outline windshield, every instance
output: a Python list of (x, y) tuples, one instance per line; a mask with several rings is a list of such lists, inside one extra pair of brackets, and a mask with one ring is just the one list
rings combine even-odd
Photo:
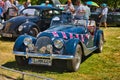
[(70, 20), (72, 21), (66, 20), (61, 20), (58, 18), (54, 18), (51, 22), (51, 27), (56, 27), (65, 26), (66, 27), (71, 25), (74, 26), (72, 25), (81, 26), (86, 26), (87, 25), (86, 21), (87, 22), (86, 20)]
[(24, 15), (31, 16), (39, 16), (39, 11), (35, 9), (26, 9), (22, 11), (23, 16)]
[(49, 28), (61, 27), (64, 27), (62, 26), (67, 27), (72, 27), (74, 25), (72, 24), (57, 24), (53, 25)]
[(67, 26), (65, 27), (72, 25), (74, 23), (70, 22), (69, 22), (65, 20), (64, 21), (62, 20), (63, 21), (59, 20), (52, 20), (51, 23), (51, 27), (55, 27), (62, 26)]

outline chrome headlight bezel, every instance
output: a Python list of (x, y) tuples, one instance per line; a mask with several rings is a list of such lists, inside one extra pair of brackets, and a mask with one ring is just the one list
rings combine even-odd
[(0, 25), (0, 30), (2, 30), (4, 26), (1, 22)]
[(25, 46), (30, 46), (28, 45), (32, 44), (32, 38), (31, 37), (27, 37), (23, 39), (25, 40), (23, 42)]
[(53, 43), (55, 48), (60, 49), (62, 49), (64, 45), (64, 41), (61, 39), (55, 39)]
[(24, 26), (20, 25), (18, 28), (18, 30), (19, 32), (23, 30)]

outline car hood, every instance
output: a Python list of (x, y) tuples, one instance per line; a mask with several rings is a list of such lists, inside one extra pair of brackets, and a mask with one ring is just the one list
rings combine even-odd
[[(16, 16), (18, 17), (14, 17), (8, 20), (8, 22), (14, 23), (15, 22), (16, 22), (21, 23), (22, 21), (22, 23), (26, 21), (26, 19), (34, 22), (35, 21), (36, 21), (37, 16)], [(15, 24), (16, 24), (17, 23), (15, 23)]]
[(5, 26), (9, 24), (11, 25), (7, 26), (9, 28), (6, 28), (10, 31), (8, 32), (12, 32), (16, 30), (19, 26), (27, 21), (35, 22), (35, 24), (38, 20), (39, 19), (35, 16), (19, 16), (12, 18), (5, 22), (4, 24)]
[[(73, 25), (72, 26), (67, 26), (66, 28), (65, 26), (60, 26), (60, 27), (57, 27), (55, 28), (53, 27), (53, 28), (49, 28), (49, 29), (43, 32), (39, 33), (37, 37), (41, 37), (41, 36), (48, 36), (48, 37), (60, 37), (62, 38), (66, 36), (67, 38), (70, 38), (70, 35), (75, 35), (76, 36), (77, 34), (84, 34), (85, 33), (85, 27), (82, 26), (79, 26), (79, 27), (78, 26), (73, 26)], [(65, 35), (65, 36), (64, 35)]]

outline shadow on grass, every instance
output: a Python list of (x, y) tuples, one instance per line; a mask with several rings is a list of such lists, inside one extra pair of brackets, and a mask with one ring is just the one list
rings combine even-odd
[(18, 38), (12, 38), (0, 37), (0, 41), (12, 42), (13, 42)]
[(65, 70), (63, 67), (59, 66), (47, 66), (33, 65), (27, 65), (23, 66), (17, 65), (18, 64), (14, 61), (12, 62), (8, 62), (2, 65), (2, 66), (12, 69), (20, 71), (24, 71), (22, 72), (26, 71), (31, 72), (41, 73), (52, 72), (62, 73), (66, 71)]
[[(50, 73), (48, 72), (52, 73), (50, 72), (56, 72), (60, 74), (65, 73), (63, 72), (68, 72), (65, 67), (67, 66), (63, 64), (67, 62), (66, 61), (62, 61), (58, 60), (53, 62), (55, 65), (51, 66), (47, 66), (33, 65), (27, 65), (23, 66), (17, 65), (16, 61), (10, 62), (8, 62), (2, 65), (2, 66), (12, 69), (20, 71), (24, 71), (22, 72), (26, 71), (30, 72), (43, 73)], [(85, 60), (91, 56), (93, 55), (91, 54), (86, 57), (84, 59), (81, 64), (82, 66), (82, 64)], [(57, 63), (54, 63), (55, 62)]]
[(5, 80), (16, 80), (16, 79), (6, 75), (2, 74), (0, 74), (0, 80), (2, 79)]

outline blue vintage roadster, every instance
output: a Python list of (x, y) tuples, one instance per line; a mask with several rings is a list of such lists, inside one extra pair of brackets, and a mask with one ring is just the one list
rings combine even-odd
[(44, 32), (40, 32), (37, 36), (38, 37), (34, 37), (27, 35), (22, 35), (19, 37), (17, 39), (14, 45), (13, 52), (15, 56), (16, 62), (20, 65), (33, 64), (50, 66), (54, 65), (53, 62), (53, 61), (58, 60), (65, 61), (63, 63), (68, 71), (76, 71), (79, 69), (81, 61), (84, 57), (89, 55), (90, 54), (95, 51), (98, 52), (102, 52), (103, 47), (104, 39), (103, 31), (98, 29), (95, 24), (95, 21), (91, 20), (92, 21), (80, 20), (72, 20), (71, 17), (63, 16), (63, 15), (61, 16), (57, 16), (53, 18), (49, 29), (45, 30)]

